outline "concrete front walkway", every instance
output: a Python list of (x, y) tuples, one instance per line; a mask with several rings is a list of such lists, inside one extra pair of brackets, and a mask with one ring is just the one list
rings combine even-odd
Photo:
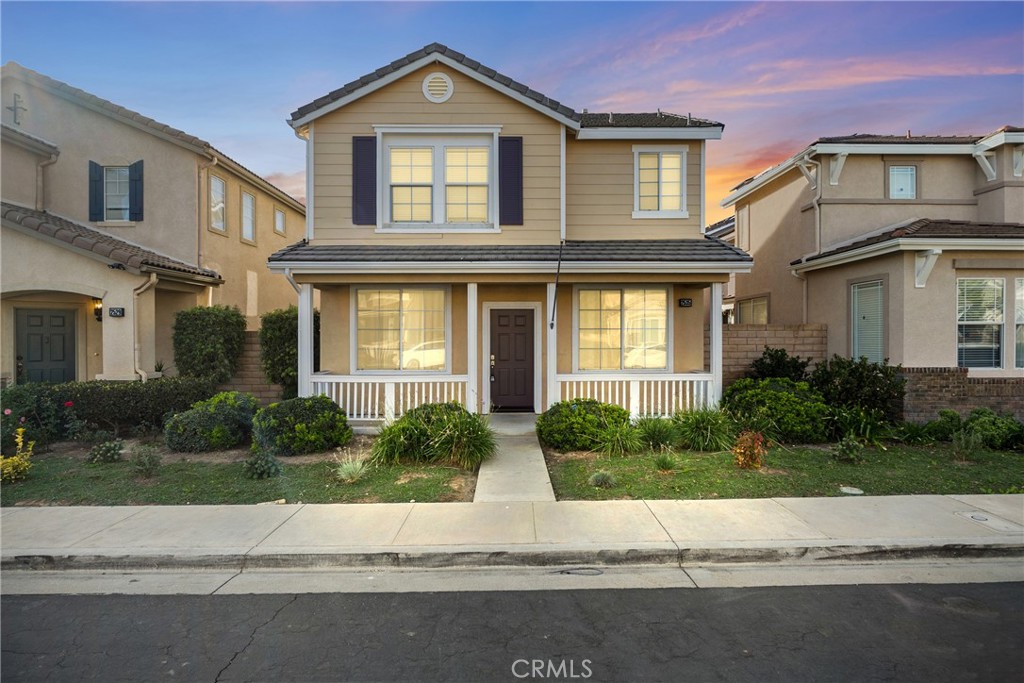
[(554, 502), (555, 498), (544, 458), (535, 431), (536, 414), (528, 413), (500, 413), (489, 416), (490, 425), (497, 433), (497, 453), (480, 466), (474, 498), (474, 502)]

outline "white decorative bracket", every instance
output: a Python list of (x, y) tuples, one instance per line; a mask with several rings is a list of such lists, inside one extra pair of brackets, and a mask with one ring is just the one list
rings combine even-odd
[(810, 186), (813, 188), (817, 188), (817, 180), (814, 174), (812, 174), (807, 168), (812, 165), (804, 161), (799, 161), (797, 167), (805, 177)]
[(1024, 176), (1024, 145), (1016, 145), (1013, 150), (1013, 175), (1016, 177), (1020, 177)]
[(835, 186), (839, 185), (839, 179), (843, 169), (848, 153), (842, 152), (831, 157), (830, 164), (830, 185)]
[(992, 152), (975, 152), (974, 156), (985, 175), (988, 181), (992, 181), (996, 179), (996, 170), (992, 164), (992, 160), (996, 155)]
[(915, 253), (915, 288), (925, 288), (928, 279), (938, 258), (942, 254), (942, 249), (933, 249), (925, 251), (920, 251)]

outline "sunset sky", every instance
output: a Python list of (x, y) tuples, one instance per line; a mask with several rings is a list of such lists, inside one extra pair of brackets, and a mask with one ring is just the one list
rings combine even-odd
[(864, 132), (887, 134), (985, 134), (1007, 124), (1024, 125), (1024, 2), (923, 2), (813, 3), (809, 2), (503, 3), (436, 3), (240, 2), (30, 3), (3, 1), (0, 56), (115, 102), (204, 139), (297, 197), (304, 196), (304, 145), (284, 122), (294, 109), (429, 42), (439, 41), (578, 110), (619, 112), (665, 110), (724, 122), (724, 139), (708, 144), (707, 222), (727, 216), (718, 204), (738, 182), (797, 152), (818, 137)]

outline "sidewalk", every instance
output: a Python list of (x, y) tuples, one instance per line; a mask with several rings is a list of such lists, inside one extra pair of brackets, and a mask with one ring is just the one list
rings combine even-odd
[(432, 503), (330, 505), (186, 506), (0, 508), (0, 552), (3, 569), (286, 568), (381, 566), (437, 567), (444, 566), (608, 564), (667, 564), (685, 566), (722, 562), (766, 562), (900, 559), (934, 557), (1024, 557), (1024, 495), (916, 496), (663, 501)]

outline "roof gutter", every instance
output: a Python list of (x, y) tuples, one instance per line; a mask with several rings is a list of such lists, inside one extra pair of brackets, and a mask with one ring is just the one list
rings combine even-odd
[[(297, 274), (307, 275), (328, 274), (400, 274), (421, 273), (464, 274), (485, 273), (514, 274), (550, 274), (553, 261), (493, 262), (434, 262), (398, 261), (385, 263), (377, 262), (340, 262), (297, 261), (281, 263), (270, 262), (268, 266), (271, 271), (286, 274), (292, 277)], [(569, 273), (675, 273), (682, 274), (705, 273), (749, 273), (752, 267), (752, 261), (732, 262), (645, 262), (641, 261), (619, 262), (563, 262), (559, 271)]]
[(794, 274), (831, 267), (900, 251), (963, 250), (990, 251), (1024, 251), (1024, 239), (949, 238), (924, 239), (906, 238), (897, 238), (824, 257), (807, 262), (793, 264), (790, 269)]

